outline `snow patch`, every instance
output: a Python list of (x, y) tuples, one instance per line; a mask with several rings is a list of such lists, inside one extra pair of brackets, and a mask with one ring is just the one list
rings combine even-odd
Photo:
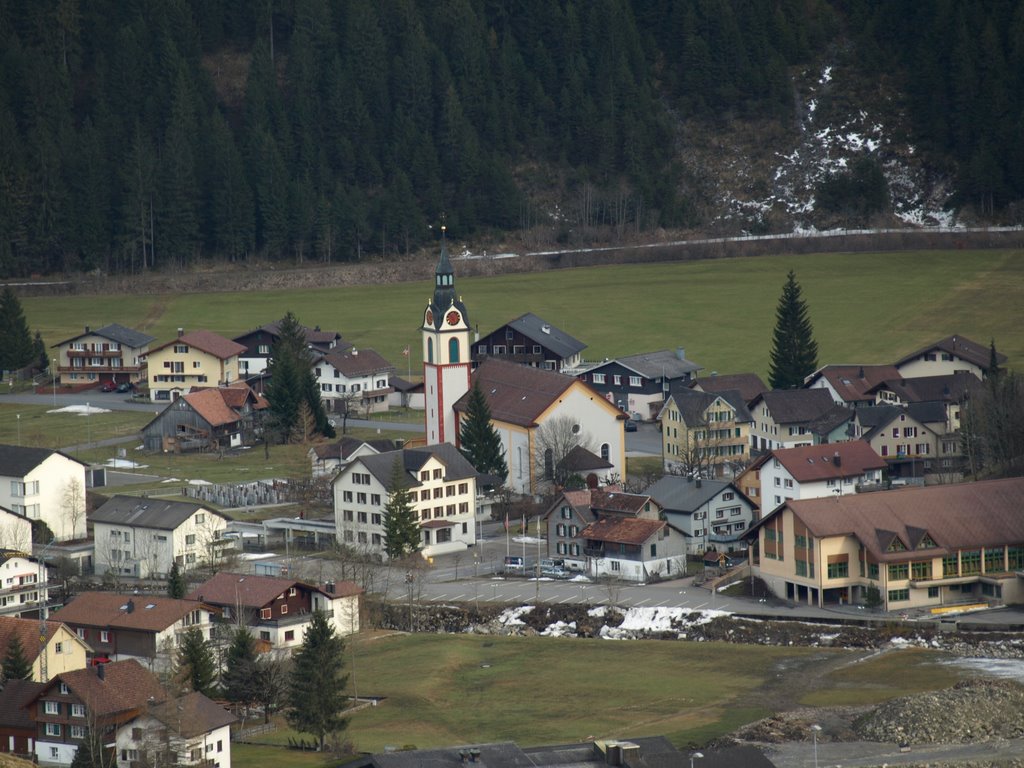
[(126, 469), (147, 468), (149, 465), (141, 464), (130, 460), (110, 458), (105, 462), (105, 466), (116, 469)]
[(78, 415), (89, 415), (103, 413), (110, 413), (110, 409), (104, 409), (87, 404), (83, 405), (72, 405), (57, 409), (48, 410), (47, 413), (70, 413)]

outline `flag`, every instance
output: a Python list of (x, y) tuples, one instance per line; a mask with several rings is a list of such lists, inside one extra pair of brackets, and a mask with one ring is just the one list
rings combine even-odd
[(408, 357), (410, 354), (410, 348), (407, 344), (403, 350), (402, 355)]

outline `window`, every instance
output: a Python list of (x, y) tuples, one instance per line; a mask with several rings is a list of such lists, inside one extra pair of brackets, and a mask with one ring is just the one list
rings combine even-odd
[(77, 636), (81, 639), (85, 639), (86, 637), (86, 633), (85, 629), (81, 628), (77, 628), (76, 631)]
[(797, 559), (795, 562), (795, 572), (797, 576), (807, 576), (807, 561)]
[(272, 608), (260, 608), (260, 619), (265, 620), (270, 619), (272, 614)]
[(58, 642), (56, 643), (55, 644), (55, 653), (57, 654), (61, 654), (64, 652), (63, 648), (63, 644), (62, 642)]
[(367, 504), (367, 494), (364, 492), (358, 492), (357, 495), (357, 503), (362, 504)]
[(343, 501), (351, 503), (353, 500), (353, 491), (343, 491)]
[(903, 589), (889, 590), (888, 597), (889, 602), (909, 601), (909, 589), (905, 588)]
[(370, 503), (375, 506), (381, 506), (381, 494), (370, 494)]
[(187, 534), (185, 538), (185, 542), (186, 546), (194, 546), (196, 541), (196, 534)]
[(955, 577), (959, 575), (959, 566), (957, 554), (954, 554), (943, 558), (943, 577)]
[(358, 523), (365, 524), (368, 520), (368, 516), (366, 512), (360, 511), (357, 514), (357, 519)]
[(375, 513), (371, 515), (371, 524), (379, 526), (382, 524), (382, 515), (379, 513)]
[(44, 701), (44, 713), (48, 715), (55, 715), (59, 714), (59, 703), (55, 701)]
[(85, 718), (85, 708), (84, 704), (71, 704), (71, 716), (74, 717)]
[(60, 753), (58, 747), (50, 747), (50, 754), (51, 758), (55, 760), (59, 758)]
[(911, 574), (913, 579), (918, 580), (926, 580), (931, 578), (932, 569), (932, 565), (931, 561), (924, 561), (922, 562), (915, 562), (911, 563)]
[(1003, 551), (1000, 547), (999, 549), (986, 549), (984, 557), (985, 569), (985, 573), (995, 573), (1004, 571), (1003, 555)]
[(849, 573), (848, 562), (839, 562), (835, 563), (829, 563), (827, 566), (827, 575), (829, 579), (849, 578)]
[(280, 607), (280, 614), (283, 615), (288, 613), (288, 605), (283, 603)]
[(45, 723), (45, 734), (48, 736), (54, 736), (59, 737), (61, 734), (61, 728), (60, 724), (54, 723)]
[(137, 761), (138, 759), (138, 749), (126, 749), (122, 748), (121, 751), (121, 760), (126, 762)]
[(888, 565), (888, 577), (890, 581), (894, 581), (907, 580), (909, 577), (909, 563), (897, 563)]
[(641, 376), (629, 376), (629, 383), (631, 387), (641, 387)]
[(611, 562), (611, 570), (614, 571), (619, 571), (620, 569), (620, 565), (619, 561), (615, 560), (614, 560), (612, 561)]
[(981, 569), (981, 552), (978, 550), (961, 552), (960, 558), (961, 568), (961, 575), (965, 576), (980, 573)]
[(297, 595), (297, 591), (296, 587), (290, 587), (288, 592), (289, 596), (295, 596)]
[(71, 738), (78, 739), (85, 739), (85, 727), (77, 725), (70, 725), (70, 734)]
[(617, 386), (621, 385), (621, 375), (617, 374), (613, 374), (613, 383), (616, 387)]
[(605, 384), (605, 374), (601, 373), (593, 373), (592, 376), (594, 384)]
[(435, 468), (432, 473), (432, 479), (439, 480), (443, 479), (443, 470), (439, 468)]
[(572, 513), (571, 508), (567, 506), (563, 506), (561, 509), (561, 517), (564, 519), (572, 519)]
[(100, 630), (99, 634), (101, 643), (110, 643), (109, 636), (109, 630)]

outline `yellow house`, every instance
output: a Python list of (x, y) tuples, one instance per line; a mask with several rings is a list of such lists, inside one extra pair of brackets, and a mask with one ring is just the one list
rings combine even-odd
[(32, 664), (34, 682), (45, 682), (62, 673), (87, 668), (87, 654), (92, 652), (91, 648), (63, 623), (49, 620), (45, 622), (46, 631), (43, 635), (39, 620), (5, 617), (0, 617), (0, 647), (5, 654), (10, 643), (16, 638), (21, 644), (25, 659)]
[(998, 605), (1024, 601), (1024, 581), (1018, 575), (1024, 568), (1024, 477), (790, 501), (775, 509), (751, 529), (750, 536), (757, 536), (750, 550), (751, 565), (778, 597), (819, 606), (847, 603), (876, 604), (889, 612), (914, 608), (941, 609), (947, 606), (977, 603)]
[(246, 351), (246, 347), (210, 331), (203, 330), (187, 332), (180, 328), (176, 338), (149, 351), (146, 357), (151, 401), (171, 401), (195, 387), (210, 387), (225, 386), (239, 380), (239, 355)]
[(676, 470), (706, 476), (723, 476), (729, 464), (744, 465), (749, 458), (749, 431), (751, 416), (740, 393), (734, 390), (712, 393), (683, 389), (669, 395), (658, 415), (662, 436), (663, 462), (666, 470)]

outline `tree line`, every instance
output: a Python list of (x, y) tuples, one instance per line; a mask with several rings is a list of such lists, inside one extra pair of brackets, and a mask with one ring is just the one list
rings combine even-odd
[(1024, 153), (1016, 139), (1022, 119), (1024, 12), (1014, 4), (959, 0), (876, 4), (860, 0), (518, 0), (513, 5), (485, 0), (349, 0), (144, 0), (140, 2), (41, 0), (0, 5), (0, 276), (96, 269), (124, 273), (182, 267), (209, 259), (351, 260), (413, 249), (430, 238), (430, 225), (444, 217), (456, 232), (523, 230), (550, 218), (552, 191), (577, 191), (582, 202), (574, 222), (646, 229), (697, 224), (693, 193), (682, 183), (674, 127), (680, 119), (789, 118), (793, 111), (792, 69), (826, 57), (839, 34), (855, 40), (865, 70), (890, 73), (907, 85), (912, 128), (923, 147), (957, 163), (959, 197), (992, 211), (1023, 196)]

